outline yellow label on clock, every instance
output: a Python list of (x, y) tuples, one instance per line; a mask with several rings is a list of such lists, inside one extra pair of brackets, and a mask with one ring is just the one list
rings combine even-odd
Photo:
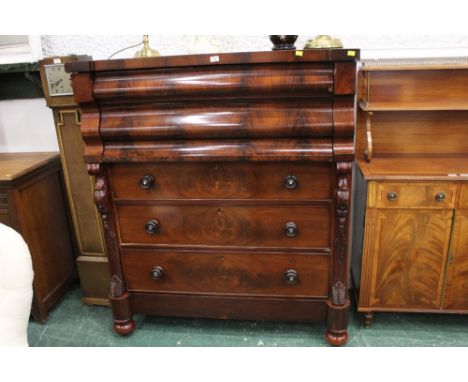
[(355, 57), (356, 56), (356, 52), (354, 51), (348, 50), (347, 53), (347, 55), (351, 57)]

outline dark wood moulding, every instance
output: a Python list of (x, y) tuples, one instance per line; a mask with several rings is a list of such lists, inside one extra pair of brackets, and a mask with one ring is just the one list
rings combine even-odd
[(213, 66), (239, 64), (254, 64), (275, 62), (276, 63), (311, 62), (322, 62), (349, 61), (353, 62), (359, 58), (359, 50), (353, 49), (326, 49), (322, 50), (305, 50), (298, 54), (297, 51), (277, 51), (271, 52), (267, 51), (253, 52), (209, 54), (165, 56), (151, 58), (103, 60), (91, 61), (78, 61), (65, 64), (67, 72), (101, 72), (106, 71), (174, 67), (200, 66), (203, 65)]

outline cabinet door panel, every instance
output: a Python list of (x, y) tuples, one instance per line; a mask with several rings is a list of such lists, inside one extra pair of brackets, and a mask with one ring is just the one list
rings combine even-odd
[(374, 237), (371, 252), (371, 274), (369, 300), (369, 306), (386, 308), (439, 309), (441, 304), (444, 276), (453, 215), (453, 210), (434, 211), (428, 210), (377, 210), (374, 215), (375, 223)]
[(448, 268), (445, 295), (444, 304), (443, 309), (460, 310), (464, 310), (468, 309), (468, 210), (456, 211), (451, 252)]

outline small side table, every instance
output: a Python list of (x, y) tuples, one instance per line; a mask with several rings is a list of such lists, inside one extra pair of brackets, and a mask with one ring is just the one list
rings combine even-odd
[(35, 320), (42, 323), (46, 321), (48, 311), (63, 295), (76, 279), (74, 244), (63, 185), (59, 153), (0, 153), (0, 222), (11, 227), (20, 233), (28, 245), (31, 254), (34, 272), (32, 314)]

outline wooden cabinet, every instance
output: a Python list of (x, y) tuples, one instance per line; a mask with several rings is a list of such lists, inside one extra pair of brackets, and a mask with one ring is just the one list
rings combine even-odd
[(360, 97), (357, 133), (357, 162), (359, 169), (356, 180), (363, 193), (355, 195), (357, 204), (366, 209), (355, 213), (352, 272), (355, 285), (359, 290), (359, 311), (366, 313), (366, 325), (371, 323), (374, 311), (439, 312), (468, 313), (468, 265), (467, 258), (468, 216), (466, 211), (468, 198), (468, 165), (467, 152), (468, 132), (465, 127), (468, 120), (468, 68), (463, 65), (411, 65), (395, 62), (391, 65), (377, 64), (364, 65), (360, 75)]
[[(76, 261), (82, 293), (82, 303), (89, 305), (109, 305), (108, 295), (109, 289), (109, 274), (102, 227), (98, 212), (94, 203), (93, 194), (93, 178), (87, 172), (85, 163), (83, 159), (84, 143), (80, 132), (81, 122), (81, 113), (71, 94), (65, 95), (50, 95), (46, 71), (48, 67), (62, 66), (67, 62), (91, 58), (87, 56), (68, 56), (66, 57), (53, 57), (42, 60), (40, 64), (40, 70), (42, 85), (48, 106), (52, 109), (60, 152), (61, 160), (69, 206), (72, 219), (78, 254)], [(63, 82), (63, 78), (58, 80)]]
[(347, 341), (349, 300), (347, 292), (349, 221), (352, 164), (354, 157), (354, 110), (356, 51), (324, 50), (303, 52), (285, 51), (168, 57), (71, 63), (66, 68), (72, 72), (75, 97), (83, 112), (81, 129), (85, 143), (84, 157), (90, 173), (95, 176), (95, 200), (104, 224), (111, 276), (110, 289), (115, 331), (124, 336), (135, 329), (133, 313), (235, 319), (258, 319), (327, 322), (326, 339), (335, 346)]
[(362, 260), (366, 265), (362, 277), (369, 280), (365, 284), (361, 284), (359, 307), (378, 308), (415, 309), (439, 309), (441, 305), (445, 270), (452, 228), (453, 214), (453, 209), (420, 209), (419, 207), (403, 209), (399, 208), (376, 208), (368, 203), (366, 217), (366, 228), (365, 235), (368, 240)]
[(63, 185), (63, 181), (58, 153), (0, 153), (0, 222), (13, 228), (22, 235), (30, 250), (34, 274), (32, 315), (37, 322), (45, 323), (47, 316), (47, 312), (64, 294), (76, 278), (76, 273), (73, 246), (73, 240)]

